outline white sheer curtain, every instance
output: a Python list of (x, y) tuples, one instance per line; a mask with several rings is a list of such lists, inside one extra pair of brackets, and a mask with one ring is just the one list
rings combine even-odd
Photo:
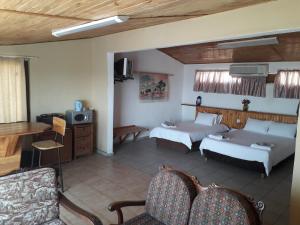
[(22, 121), (26, 121), (27, 119), (26, 89), (26, 83), (24, 67), (24, 59), (15, 58), (0, 58), (0, 123), (6, 123)]

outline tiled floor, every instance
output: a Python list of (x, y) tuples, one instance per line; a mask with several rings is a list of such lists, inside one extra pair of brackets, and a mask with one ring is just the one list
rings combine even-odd
[[(207, 185), (213, 182), (222, 185), (238, 190), (253, 197), (257, 200), (262, 200), (266, 203), (266, 208), (264, 212), (264, 225), (283, 225), (288, 224), (288, 209), (292, 176), (293, 164), (293, 159), (287, 160), (273, 169), (269, 177), (261, 179), (259, 173), (240, 168), (211, 159), (206, 162), (201, 156), (199, 152), (184, 153), (184, 149), (173, 149), (162, 147), (156, 148), (154, 140), (144, 139), (136, 142), (126, 143), (115, 147), (116, 154), (112, 157), (106, 157), (99, 155), (94, 155), (81, 158), (68, 164), (64, 165), (64, 175), (66, 190), (65, 195), (85, 209), (91, 212), (99, 217), (105, 225), (116, 222), (117, 218), (116, 214), (108, 211), (107, 207), (110, 202), (120, 200), (137, 200), (144, 199), (150, 179), (158, 170), (159, 165), (163, 164), (167, 164), (196, 176), (203, 185)], [(76, 224), (81, 225), (85, 223), (62, 209), (63, 217), (68, 224)], [(125, 211), (125, 218), (127, 219), (142, 212), (143, 208), (128, 207)]]

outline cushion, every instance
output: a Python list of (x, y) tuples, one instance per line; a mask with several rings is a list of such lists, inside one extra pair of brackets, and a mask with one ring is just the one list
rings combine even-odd
[(205, 113), (200, 113), (200, 111), (197, 115), (195, 122), (197, 124), (205, 125), (207, 126), (211, 126), (215, 124), (218, 116), (217, 114)]
[(269, 127), (268, 134), (271, 135), (290, 138), (295, 138), (297, 127), (297, 125), (295, 124), (280, 123), (276, 122), (271, 122), (270, 126)]
[(271, 121), (260, 120), (249, 118), (248, 119), (244, 128), (244, 130), (257, 133), (266, 134), (267, 134), (268, 129), (271, 122)]
[(42, 224), (43, 225), (66, 225), (62, 220), (58, 219), (53, 219), (55, 220), (52, 220)]
[(259, 217), (251, 203), (240, 197), (233, 194), (229, 191), (225, 189), (217, 188), (208, 188), (198, 194), (193, 203), (191, 211), (189, 225), (214, 225), (218, 224), (235, 225), (254, 225), (259, 224)]
[(0, 219), (3, 224), (17, 224), (28, 225), (41, 224), (58, 218), (59, 209), (58, 208), (58, 195), (56, 185), (55, 171), (51, 168), (43, 168), (41, 169), (33, 170), (25, 172), (2, 177), (0, 177)]
[(191, 205), (194, 198), (195, 198), (197, 191), (195, 186), (192, 180), (186, 176), (179, 172), (175, 171), (166, 171), (162, 170), (151, 181), (149, 187), (148, 194), (146, 200), (146, 212), (153, 217), (163, 223), (167, 225), (183, 225), (187, 224)]
[(123, 225), (165, 225), (153, 217), (151, 216), (147, 213), (143, 213), (143, 214), (137, 216), (133, 218), (122, 224)]

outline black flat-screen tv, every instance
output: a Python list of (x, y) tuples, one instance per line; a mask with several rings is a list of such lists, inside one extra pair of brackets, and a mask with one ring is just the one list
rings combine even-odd
[(114, 73), (115, 79), (119, 79), (123, 80), (127, 79), (131, 79), (133, 78), (132, 69), (133, 64), (132, 61), (127, 58), (123, 58), (114, 63)]

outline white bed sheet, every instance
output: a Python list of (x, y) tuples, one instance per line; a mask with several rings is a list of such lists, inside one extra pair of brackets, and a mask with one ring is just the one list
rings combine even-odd
[(221, 133), (227, 131), (228, 129), (225, 125), (221, 124), (219, 125), (207, 126), (194, 123), (194, 121), (188, 121), (184, 122), (176, 123), (176, 128), (171, 128), (157, 127), (151, 130), (149, 137), (151, 138), (155, 137), (156, 138), (160, 138), (176, 142), (181, 143), (185, 145), (190, 149), (192, 148), (192, 143), (195, 142), (200, 141), (209, 134)]
[[(232, 157), (245, 160), (261, 162), (264, 165), (266, 173), (268, 176), (273, 166), (274, 166), (291, 155), (295, 152), (295, 139), (288, 138), (269, 135), (265, 135), (247, 131), (241, 130), (236, 130), (227, 133), (228, 140), (222, 140), (220, 141), (209, 138), (204, 138), (201, 143), (200, 148), (201, 154), (203, 154), (203, 150), (206, 149), (218, 153)], [(271, 150), (272, 151), (258, 149), (250, 147), (251, 144), (254, 144), (258, 142), (266, 142), (274, 145)]]

